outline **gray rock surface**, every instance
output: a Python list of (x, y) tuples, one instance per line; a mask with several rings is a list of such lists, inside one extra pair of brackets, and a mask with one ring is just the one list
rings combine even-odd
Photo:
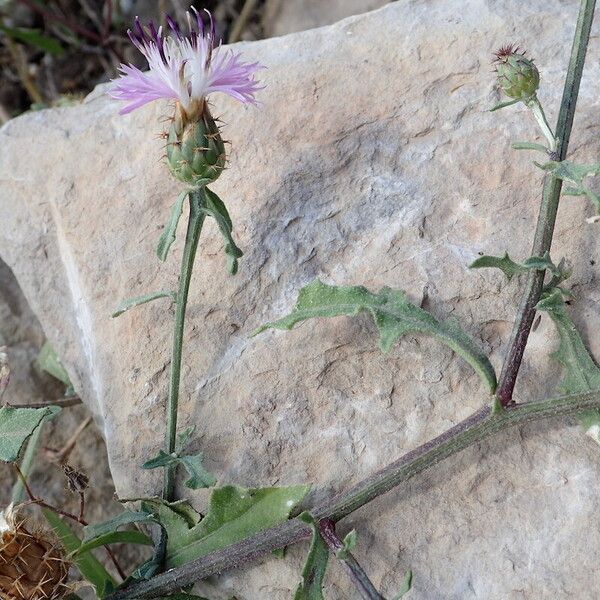
[[(522, 285), (516, 278), (508, 284), (498, 272), (470, 272), (465, 266), (481, 252), (527, 257), (542, 181), (528, 154), (510, 151), (510, 141), (538, 139), (533, 121), (522, 107), (491, 114), (487, 109), (497, 101), (489, 63), (492, 50), (509, 40), (525, 44), (543, 72), (542, 100), (555, 120), (577, 9), (576, 1), (420, 0), (401, 3), (321, 29), (241, 46), (247, 56), (268, 64), (260, 111), (215, 97), (215, 111), (227, 121), (226, 137), (232, 141), (231, 166), (214, 188), (228, 203), (245, 256), (237, 277), (226, 275), (221, 239), (213, 224), (207, 228), (191, 290), (180, 426), (197, 425), (196, 448), (202, 448), (222, 484), (263, 485), (313, 482), (316, 496), (345, 488), (452, 425), (489, 399), (469, 366), (432, 340), (407, 336), (386, 357), (377, 350), (374, 328), (366, 317), (308, 323), (296, 330), (248, 337), (256, 326), (291, 309), (298, 289), (317, 276), (330, 283), (401, 287), (439, 317), (455, 316), (500, 367)], [(0, 133), (0, 254), (9, 264), (107, 439), (111, 470), (122, 497), (157, 492), (159, 477), (138, 467), (161, 446), (173, 313), (167, 301), (158, 301), (110, 321), (109, 314), (123, 298), (175, 286), (183, 236), (181, 232), (168, 263), (160, 264), (154, 255), (155, 243), (179, 189), (161, 161), (160, 118), (170, 114), (167, 105), (153, 105), (124, 118), (99, 88), (82, 106), (32, 113), (7, 124)], [(446, 462), (353, 515), (342, 526), (359, 530), (358, 556), (386, 595), (393, 595), (407, 566), (415, 572), (413, 599), (596, 598), (600, 577), (597, 570), (600, 452), (573, 422), (562, 421), (527, 426), (501, 435)], [(560, 210), (553, 255), (573, 260), (574, 315), (593, 351), (600, 357), (600, 339), (590, 334), (600, 326), (597, 279), (597, 228), (584, 220), (592, 211), (582, 198), (565, 198)], [(211, 582), (213, 598), (288, 598), (296, 584), (305, 549), (298, 546), (283, 561), (272, 559)], [(573, 157), (585, 162), (598, 159), (600, 52), (596, 35), (591, 45), (572, 142)], [(559, 373), (548, 357), (557, 340), (544, 315), (528, 349), (518, 388), (518, 399), (538, 399), (551, 394)], [(357, 597), (336, 565), (328, 577), (327, 597), (333, 600)]]
[(390, 2), (390, 0), (328, 0), (324, 2), (320, 0), (266, 0), (263, 16), (263, 25), (267, 37), (277, 36), (330, 24), (345, 18), (379, 8)]

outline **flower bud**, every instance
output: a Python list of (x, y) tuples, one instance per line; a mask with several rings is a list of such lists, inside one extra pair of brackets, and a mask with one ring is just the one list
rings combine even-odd
[(538, 70), (533, 61), (524, 57), (524, 53), (519, 52), (519, 49), (511, 45), (503, 47), (496, 53), (496, 70), (500, 87), (507, 96), (513, 99), (525, 102), (530, 100), (534, 97), (539, 86), (540, 79)]
[(55, 599), (63, 598), (67, 592), (68, 565), (61, 549), (54, 544), (47, 536), (41, 533), (31, 533), (25, 526), (24, 522), (17, 520), (12, 508), (10, 507), (0, 515), (0, 597), (10, 600)]
[(172, 174), (178, 179), (194, 187), (206, 186), (218, 178), (225, 166), (226, 158), (225, 147), (218, 128), (204, 100), (193, 110), (187, 112), (178, 104), (173, 122), (170, 127), (167, 140), (167, 161)]

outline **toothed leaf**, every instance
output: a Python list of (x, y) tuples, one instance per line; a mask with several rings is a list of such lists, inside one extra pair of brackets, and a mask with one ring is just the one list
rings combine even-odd
[(203, 467), (203, 454), (199, 453), (195, 455), (186, 455), (168, 454), (161, 450), (159, 455), (143, 464), (141, 468), (148, 469), (152, 469), (162, 467), (169, 467), (175, 465), (182, 465), (186, 470), (190, 477), (185, 483), (186, 487), (193, 489), (198, 489), (212, 487), (218, 481), (214, 476)]
[(313, 318), (321, 317), (354, 316), (363, 311), (370, 312), (380, 333), (380, 348), (386, 353), (401, 336), (410, 333), (432, 334), (451, 348), (471, 365), (493, 393), (496, 386), (496, 378), (494, 370), (487, 357), (459, 327), (454, 321), (439, 322), (429, 313), (409, 302), (404, 292), (384, 287), (376, 295), (361, 286), (331, 286), (316, 280), (302, 289), (299, 294), (296, 306), (288, 316), (266, 324), (254, 332), (254, 336), (270, 328), (290, 330), (298, 323)]

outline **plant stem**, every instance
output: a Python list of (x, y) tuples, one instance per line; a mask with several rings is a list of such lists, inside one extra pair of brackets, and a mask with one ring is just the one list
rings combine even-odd
[(12, 488), (11, 501), (12, 504), (18, 504), (23, 501), (25, 493), (25, 484), (30, 474), (37, 452), (42, 430), (42, 423), (34, 431), (28, 442), (19, 468), (17, 472), (18, 476)]
[[(173, 340), (166, 428), (166, 452), (170, 454), (175, 451), (177, 430), (178, 408), (184, 328), (189, 288), (198, 244), (205, 216), (201, 208), (204, 198), (203, 190), (194, 190), (189, 195), (190, 211), (179, 279), (179, 287), (176, 300), (176, 307)], [(167, 466), (164, 472), (163, 498), (168, 501), (174, 500), (175, 477), (175, 467)]]
[(345, 552), (344, 557), (338, 556), (338, 552), (343, 549), (344, 545), (342, 541), (337, 535), (335, 522), (330, 519), (322, 519), (319, 523), (319, 529), (321, 536), (333, 554), (338, 557), (364, 600), (386, 600), (377, 590), (364, 570), (353, 555), (349, 551)]
[[(404, 455), (398, 460), (348, 490), (314, 507), (310, 512), (317, 521), (328, 518), (336, 522), (407, 480), (466, 448), (487, 438), (500, 431), (529, 422), (551, 417), (562, 416), (600, 407), (600, 391), (571, 395), (539, 402), (531, 402), (510, 406), (496, 414), (491, 415), (491, 408), (486, 406), (434, 439)], [(201, 557), (182, 566), (156, 576), (149, 580), (135, 584), (111, 594), (105, 600), (132, 600), (138, 598), (150, 598), (171, 593), (216, 573), (232, 569), (268, 553), (310, 537), (311, 529), (300, 520), (294, 519)]]
[(530, 109), (548, 143), (548, 149), (551, 153), (555, 153), (557, 149), (557, 145), (556, 138), (548, 122), (542, 106), (536, 95), (527, 105)]
[[(557, 147), (556, 160), (561, 161), (565, 159), (569, 142), (583, 69), (595, 8), (595, 0), (581, 0), (580, 9), (557, 123), (556, 134)], [(497, 397), (503, 406), (507, 406), (513, 402), (513, 392), (530, 331), (535, 315), (535, 308), (542, 293), (545, 271), (530, 271), (527, 277), (525, 288), (511, 337), (508, 352), (503, 364), (497, 392)], [(563, 181), (547, 174), (544, 181), (542, 201), (537, 222), (531, 256), (542, 256), (550, 250)]]

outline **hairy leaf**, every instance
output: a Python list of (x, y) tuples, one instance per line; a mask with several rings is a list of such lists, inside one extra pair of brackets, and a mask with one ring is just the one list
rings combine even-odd
[(600, 196), (590, 188), (584, 184), (584, 180), (588, 177), (596, 176), (600, 174), (600, 164), (592, 164), (588, 165), (582, 164), (578, 164), (568, 161), (550, 161), (544, 164), (535, 164), (542, 169), (551, 172), (553, 176), (566, 182), (572, 184), (564, 190), (564, 195), (579, 196), (587, 196), (600, 214)]
[[(552, 354), (553, 358), (564, 367), (564, 376), (560, 384), (559, 391), (565, 394), (573, 394), (596, 390), (600, 390), (600, 370), (586, 348), (575, 326), (568, 313), (560, 290), (556, 289), (545, 294), (537, 305), (537, 309), (546, 311), (552, 319), (558, 331), (560, 341), (559, 348)], [(592, 410), (580, 415), (581, 421), (589, 435), (600, 443), (600, 410)]]
[(175, 301), (176, 297), (176, 293), (172, 291), (159, 291), (157, 292), (153, 292), (126, 300), (121, 303), (112, 314), (111, 317), (115, 318), (121, 315), (130, 309), (157, 299), (168, 297)]
[(143, 502), (142, 509), (152, 511), (167, 532), (167, 563), (169, 568), (178, 566), (218, 549), (222, 548), (286, 520), (291, 512), (302, 500), (308, 492), (310, 486), (274, 487), (268, 488), (246, 489), (233, 486), (226, 486), (216, 489), (212, 492), (208, 511), (205, 517), (194, 525), (190, 523), (189, 505), (184, 512), (158, 499), (150, 499)]
[(225, 204), (216, 194), (207, 188), (204, 188), (205, 196), (205, 204), (203, 208), (204, 212), (215, 219), (225, 241), (225, 252), (228, 258), (228, 270), (234, 276), (238, 270), (238, 259), (242, 257), (243, 253), (233, 239), (232, 235), (233, 225)]
[[(110, 575), (98, 560), (89, 552), (73, 557), (73, 561), (83, 577), (93, 585), (99, 598), (103, 598), (109, 591), (113, 590), (116, 584)], [(77, 551), (81, 544), (79, 539), (66, 523), (55, 513), (48, 509), (43, 509), (43, 514), (55, 533), (67, 553), (72, 553)]]
[(170, 248), (176, 237), (176, 231), (180, 217), (183, 211), (183, 205), (190, 192), (188, 189), (179, 194), (172, 208), (169, 220), (159, 239), (157, 247), (157, 254), (160, 260), (164, 262), (166, 259)]
[(493, 393), (496, 386), (496, 378), (494, 370), (487, 357), (459, 327), (454, 321), (439, 322), (429, 313), (409, 302), (404, 292), (384, 287), (376, 295), (361, 286), (330, 286), (317, 280), (301, 289), (295, 308), (288, 316), (260, 327), (254, 335), (271, 328), (288, 330), (301, 321), (318, 317), (354, 316), (363, 311), (368, 311), (372, 316), (379, 331), (381, 349), (386, 353), (400, 337), (409, 333), (420, 333), (433, 335), (451, 348), (471, 365)]
[(4, 407), (0, 408), (0, 461), (11, 462), (15, 462), (18, 458), (21, 450), (25, 443), (42, 423), (46, 419), (50, 419), (60, 412), (60, 408), (52, 406), (38, 409), (30, 408), (16, 408)]
[(199, 489), (211, 487), (217, 482), (216, 477), (205, 469), (203, 465), (204, 453), (199, 453), (195, 455), (179, 455), (175, 453), (169, 454), (161, 450), (157, 456), (143, 464), (141, 468), (148, 469), (152, 469), (177, 465), (182, 465), (186, 470), (190, 477), (184, 484), (191, 489)]
[(498, 268), (504, 273), (509, 280), (517, 274), (530, 270), (548, 270), (555, 274), (557, 268), (550, 259), (548, 255), (541, 257), (534, 256), (527, 259), (522, 263), (518, 263), (513, 261), (505, 251), (504, 257), (488, 256), (489, 255), (482, 256), (469, 265), (469, 268)]
[(309, 512), (304, 512), (298, 518), (305, 522), (311, 527), (313, 534), (310, 549), (304, 566), (302, 572), (302, 580), (297, 588), (294, 596), (294, 600), (324, 600), (323, 591), (324, 579), (327, 567), (329, 556), (329, 551), (326, 544), (320, 535), (316, 521)]

